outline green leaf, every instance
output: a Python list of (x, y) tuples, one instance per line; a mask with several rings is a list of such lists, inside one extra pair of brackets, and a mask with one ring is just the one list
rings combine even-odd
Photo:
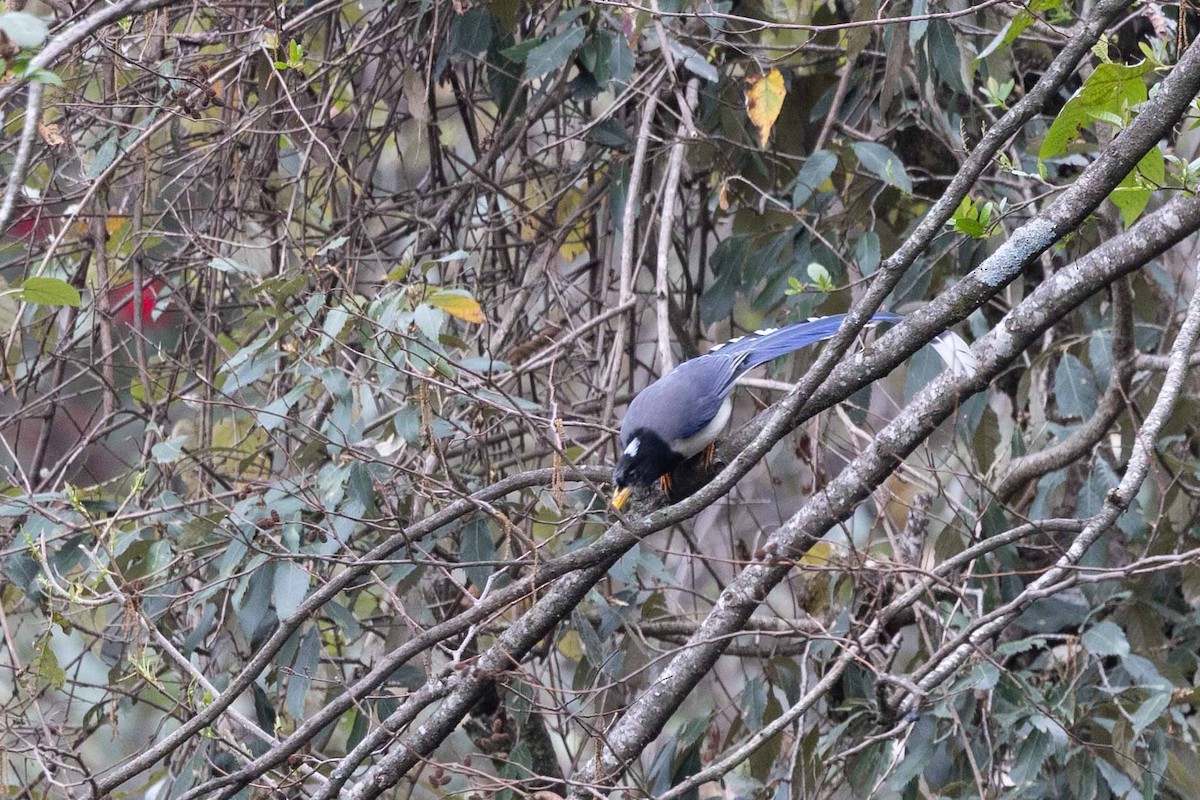
[(36, 649), (36, 655), (29, 665), (31, 672), (39, 678), (41, 682), (55, 689), (60, 689), (65, 685), (66, 675), (50, 645), (49, 636), (45, 636), (39, 643)]
[(25, 280), (17, 294), (20, 300), (29, 303), (38, 305), (79, 307), (81, 303), (81, 297), (79, 291), (62, 279), (45, 277), (32, 277)]
[(620, 87), (628, 86), (635, 66), (635, 59), (634, 54), (623, 35), (612, 36), (611, 50), (609, 57), (609, 70), (611, 74), (611, 82)]
[(276, 610), (280, 617), (286, 619), (299, 607), (308, 591), (309, 581), (309, 573), (294, 562), (289, 560), (279, 563), (275, 573), (272, 595)]
[(248, 277), (258, 277), (258, 273), (253, 268), (249, 266), (222, 256), (216, 256), (211, 259), (210, 263), (210, 267), (221, 272), (236, 274)]
[(1134, 788), (1134, 782), (1122, 772), (1103, 758), (1095, 758), (1094, 762), (1111, 790), (1114, 796), (1119, 798), (1128, 797)]
[(878, 234), (873, 231), (865, 231), (856, 242), (854, 250), (854, 258), (863, 277), (869, 276), (875, 272), (881, 262), (881, 243)]
[(913, 0), (911, 16), (917, 18), (910, 24), (908, 32), (910, 48), (915, 49), (916, 46), (926, 34), (928, 26), (928, 20), (926, 17), (928, 13), (928, 0)]
[(701, 78), (713, 84), (719, 83), (719, 74), (716, 68), (709, 62), (699, 52), (693, 52), (684, 59), (684, 67), (689, 71)]
[(528, 52), (525, 61), (527, 78), (533, 79), (541, 77), (563, 66), (584, 40), (585, 30), (581, 27), (572, 27), (542, 42)]
[(342, 235), (334, 238), (326, 243), (314, 254), (319, 257), (341, 249), (345, 245), (350, 237)]
[(33, 15), (21, 12), (0, 13), (0, 30), (15, 44), (21, 48), (28, 49), (40, 46), (48, 36), (49, 29), (47, 23)]
[[(1083, 485), (1076, 494), (1075, 514), (1081, 518), (1088, 518), (1100, 512), (1103, 508), (1109, 491), (1119, 484), (1119, 479), (1107, 461), (1098, 458), (1094, 460), (1091, 471)], [(1093, 548), (1088, 554), (1103, 554), (1103, 548)]]
[(516, 64), (526, 64), (530, 53), (543, 43), (536, 39), (530, 39), (511, 46), (500, 51), (500, 55), (504, 58)]
[(1009, 22), (976, 57), (976, 61), (981, 61), (1001, 47), (1008, 47), (1035, 21), (1035, 17), (1029, 11), (1022, 9)]
[(61, 87), (65, 85), (62, 79), (53, 71), (38, 66), (27, 65), (23, 74), (25, 78), (44, 84), (57, 87)]
[(1148, 95), (1143, 77), (1153, 69), (1154, 64), (1146, 60), (1134, 65), (1112, 63), (1099, 65), (1075, 94), (1066, 103), (1048, 130), (1039, 152), (1039, 162), (1065, 154), (1073, 141), (1105, 111), (1124, 120), (1131, 107), (1146, 100)]
[(484, 7), (472, 7), (452, 22), (448, 38), (450, 58), (455, 61), (462, 61), (466, 57), (476, 55), (488, 49), (493, 37), (492, 14)]
[(351, 611), (335, 600), (331, 600), (322, 607), (327, 616), (336, 624), (342, 634), (349, 639), (355, 639), (361, 635), (362, 629), (361, 624)]
[(947, 86), (960, 95), (969, 94), (962, 77), (960, 52), (952, 29), (949, 22), (943, 19), (931, 19), (927, 34), (927, 43), (931, 59), (935, 70)]
[(824, 149), (815, 152), (808, 158), (803, 166), (796, 175), (792, 197), (792, 208), (799, 209), (805, 205), (822, 184), (829, 179), (837, 165), (837, 156)]
[(906, 747), (902, 752), (903, 760), (887, 777), (887, 785), (899, 794), (904, 788), (927, 768), (934, 757), (938, 743), (933, 717), (924, 714), (914, 726)]
[[(481, 562), (495, 560), (495, 547), (490, 522), (483, 518), (475, 518), (464, 526), (461, 537), (460, 558), (463, 562)], [(482, 590), (494, 569), (491, 565), (476, 563), (465, 567), (467, 578), (473, 586)]]
[(1120, 116), (1113, 112), (1101, 109), (1094, 109), (1087, 112), (1089, 117), (1095, 120), (1105, 122), (1119, 128), (1124, 125), (1124, 119)]
[(156, 444), (151, 449), (151, 454), (154, 461), (160, 464), (165, 464), (172, 463), (179, 460), (183, 454), (183, 448), (187, 441), (188, 436), (175, 436)]
[(1121, 212), (1123, 223), (1127, 227), (1133, 224), (1143, 212), (1151, 196), (1165, 182), (1165, 158), (1156, 145), (1149, 150), (1134, 169), (1128, 174), (1108, 198)]
[[(750, 774), (764, 783), (768, 780), (779, 756), (782, 748), (782, 734), (777, 733), (759, 746), (747, 760)], [(765, 706), (762, 715), (763, 724), (770, 724), (781, 716), (783, 709), (776, 692), (767, 690)], [(702, 717), (692, 722), (709, 722), (707, 718)]]
[(1055, 373), (1054, 389), (1059, 413), (1064, 417), (1075, 417), (1086, 419), (1094, 414), (1096, 407), (1096, 381), (1090, 370), (1076, 357), (1066, 353), (1060, 361)]
[(475, 397), (501, 408), (510, 409), (519, 413), (525, 413), (543, 411), (543, 407), (538, 404), (515, 395), (506, 396), (499, 393), (487, 390), (480, 390), (473, 393)]
[(296, 720), (303, 719), (304, 701), (319, 666), (320, 649), (319, 630), (314, 626), (301, 640), (289, 675), (285, 703), (288, 713)]
[(925, 347), (920, 350), (910, 359), (905, 380), (904, 401), (908, 402), (922, 389), (936, 378), (944, 368), (944, 364), (941, 358), (932, 347)]
[(348, 312), (343, 308), (339, 307), (331, 308), (327, 315), (322, 327), (323, 334), (331, 340), (335, 340), (340, 334), (349, 318)]
[(1161, 717), (1170, 705), (1171, 697), (1170, 692), (1155, 692), (1148, 697), (1131, 716), (1130, 720), (1133, 726), (1133, 733), (1135, 737), (1151, 724)]
[(1107, 620), (1099, 623), (1088, 630), (1082, 637), (1082, 644), (1093, 655), (1098, 657), (1123, 656), (1130, 653), (1130, 646), (1122, 629), (1115, 623)]
[(1057, 749), (1065, 749), (1069, 743), (1068, 733), (1059, 721), (1045, 714), (1037, 713), (1029, 717), (1030, 724), (1039, 731), (1045, 733)]
[(1032, 783), (1051, 754), (1050, 739), (1049, 735), (1041, 731), (1034, 729), (1022, 740), (1010, 774), (1011, 778), (1016, 786), (1025, 786)]
[(601, 145), (607, 148), (625, 151), (632, 150), (632, 144), (628, 137), (628, 130), (616, 120), (611, 118), (602, 120), (590, 129), (586, 135), (587, 141), (593, 143)]
[(455, 363), (462, 369), (481, 374), (492, 374), (510, 371), (511, 367), (507, 362), (495, 359), (489, 356), (472, 356), (460, 360)]
[(827, 269), (821, 263), (813, 262), (807, 265), (807, 273), (809, 277), (815, 284), (820, 285), (831, 281), (830, 274)]
[(886, 146), (873, 142), (854, 142), (852, 148), (861, 165), (889, 185), (895, 186), (908, 195), (912, 193), (912, 184), (911, 180), (898, 156)]
[(949, 223), (955, 231), (977, 239), (987, 238), (990, 225), (990, 209), (987, 204), (975, 205), (969, 197), (964, 197)]
[(1107, 386), (1111, 380), (1112, 368), (1112, 356), (1113, 334), (1112, 330), (1094, 331), (1089, 341), (1089, 360), (1098, 381), (1098, 385)]
[(112, 163), (115, 159), (117, 154), (117, 141), (115, 136), (109, 136), (96, 152), (88, 166), (86, 174), (88, 178), (98, 178)]

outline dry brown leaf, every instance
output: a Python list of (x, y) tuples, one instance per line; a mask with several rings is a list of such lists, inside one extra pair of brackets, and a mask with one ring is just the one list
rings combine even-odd
[(61, 132), (59, 125), (56, 123), (39, 123), (37, 128), (42, 139), (48, 146), (57, 147), (66, 143), (66, 139)]

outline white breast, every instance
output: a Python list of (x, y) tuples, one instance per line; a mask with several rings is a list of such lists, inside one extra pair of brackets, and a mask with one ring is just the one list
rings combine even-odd
[(717, 439), (728, 423), (732, 409), (732, 399), (726, 396), (718, 412), (708, 424), (700, 431), (692, 436), (682, 439), (678, 439), (668, 443), (673, 450), (686, 458), (701, 452), (710, 444)]

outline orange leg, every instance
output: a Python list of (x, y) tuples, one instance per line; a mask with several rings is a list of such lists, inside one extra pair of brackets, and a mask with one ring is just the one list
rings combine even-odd
[(715, 453), (716, 451), (715, 442), (713, 442), (708, 445), (704, 451), (702, 464), (706, 470), (711, 467), (715, 459)]
[(664, 494), (669, 495), (672, 487), (672, 480), (671, 473), (667, 473), (660, 476), (659, 481), (660, 487)]

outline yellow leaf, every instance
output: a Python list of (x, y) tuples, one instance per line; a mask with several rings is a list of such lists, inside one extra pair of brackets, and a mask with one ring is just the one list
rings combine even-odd
[(772, 128), (779, 116), (786, 93), (782, 75), (778, 69), (772, 69), (766, 76), (747, 76), (748, 87), (745, 92), (746, 105), (749, 117), (759, 132), (760, 147), (766, 148)]
[(267, 453), (267, 432), (246, 418), (228, 417), (215, 423), (211, 435), (210, 463), (215, 470), (235, 483), (264, 480), (271, 471), (270, 459)]
[(531, 180), (524, 184), (522, 195), (522, 215), (519, 222), (519, 234), (522, 241), (528, 242), (533, 241), (541, 234), (543, 224), (537, 215), (545, 213), (547, 202), (547, 193), (537, 181)]
[(577, 662), (583, 657), (582, 641), (580, 635), (575, 631), (568, 631), (563, 635), (559, 641), (558, 646), (559, 651), (570, 660)]
[(832, 545), (826, 541), (818, 541), (807, 551), (800, 561), (803, 566), (825, 567), (829, 567), (833, 565), (836, 554)]
[(481, 324), (486, 321), (478, 302), (468, 295), (459, 292), (449, 291), (440, 291), (428, 296), (427, 301), (432, 305), (442, 309), (453, 316), (470, 323)]
[[(586, 215), (581, 215), (574, 225), (568, 232), (562, 245), (559, 249), (560, 254), (565, 260), (570, 261), (587, 252), (586, 239), (588, 228), (588, 221)], [(556, 220), (560, 225), (567, 221), (582, 199), (584, 193), (577, 187), (572, 187), (563, 195), (556, 208), (555, 212)]]

